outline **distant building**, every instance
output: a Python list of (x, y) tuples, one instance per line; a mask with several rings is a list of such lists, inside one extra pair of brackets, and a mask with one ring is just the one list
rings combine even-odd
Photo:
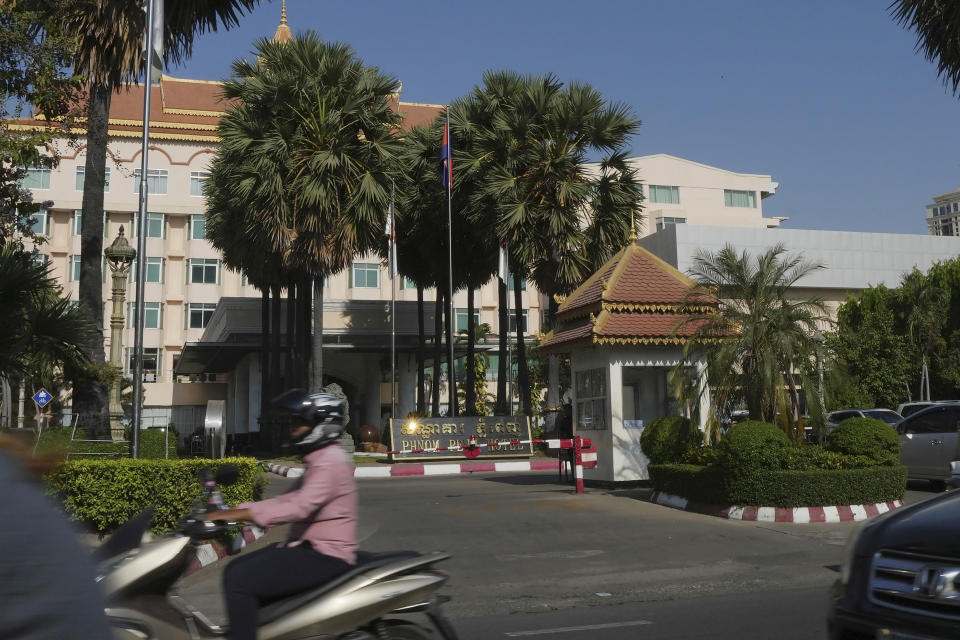
[(629, 166), (637, 170), (639, 179), (643, 182), (645, 223), (641, 235), (648, 235), (668, 227), (680, 224), (760, 228), (777, 228), (786, 217), (763, 218), (763, 200), (774, 195), (779, 185), (770, 175), (739, 173), (666, 154), (655, 154), (628, 159)]
[(960, 189), (933, 197), (933, 203), (926, 206), (926, 217), (928, 234), (938, 236), (960, 236)]

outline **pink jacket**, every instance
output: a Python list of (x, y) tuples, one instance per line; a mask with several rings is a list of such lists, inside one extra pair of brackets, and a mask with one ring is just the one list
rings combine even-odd
[(248, 508), (255, 523), (264, 527), (288, 523), (292, 523), (286, 544), (291, 546), (307, 540), (317, 552), (342, 559), (351, 564), (356, 563), (356, 529), (357, 493), (352, 464), (341, 447), (333, 444), (312, 452), (305, 457), (306, 469), (296, 486), (291, 491), (270, 499), (242, 504), (238, 507)]

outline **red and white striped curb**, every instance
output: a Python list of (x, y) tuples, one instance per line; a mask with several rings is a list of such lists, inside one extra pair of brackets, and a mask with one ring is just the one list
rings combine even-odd
[(278, 463), (270, 463), (266, 465), (268, 471), (287, 477), (301, 477), (304, 471), (303, 467), (290, 466)]
[[(426, 475), (450, 475), (462, 473), (513, 472), (560, 470), (560, 461), (553, 459), (518, 461), (478, 461), (458, 463), (407, 464), (356, 466), (354, 472), (354, 478), (378, 478)], [(303, 474), (304, 468), (271, 463), (267, 465), (268, 471), (287, 477), (298, 477)], [(596, 450), (582, 452), (583, 466), (587, 468), (595, 467), (597, 462)]]
[(730, 519), (748, 521), (787, 523), (827, 523), (859, 521), (890, 511), (903, 505), (902, 501), (898, 500), (882, 503), (855, 505), (833, 506), (796, 507), (790, 508), (746, 506), (720, 506), (694, 502), (682, 497), (655, 491), (650, 499), (654, 503), (703, 514)]
[[(228, 550), (218, 541), (195, 546), (196, 552), (195, 556), (184, 575), (188, 575), (229, 555)], [(254, 525), (244, 526), (241, 532), (241, 539), (240, 546), (245, 547), (261, 537), (266, 533), (266, 530)]]

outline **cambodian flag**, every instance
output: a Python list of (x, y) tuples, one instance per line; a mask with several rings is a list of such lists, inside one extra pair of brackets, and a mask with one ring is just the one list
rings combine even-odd
[(449, 115), (447, 115), (447, 119), (444, 126), (441, 150), (442, 178), (442, 185), (446, 188), (451, 189), (453, 184), (452, 173), (452, 152), (449, 140)]

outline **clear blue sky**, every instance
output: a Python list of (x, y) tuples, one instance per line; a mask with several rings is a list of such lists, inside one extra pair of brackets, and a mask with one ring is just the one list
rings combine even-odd
[[(763, 201), (765, 216), (789, 216), (788, 228), (925, 233), (924, 207), (934, 195), (960, 188), (960, 100), (949, 94), (936, 75), (936, 67), (914, 52), (915, 36), (892, 22), (885, 0), (774, 2), (762, 0), (673, 0), (665, 2), (622, 0), (487, 0), (483, 2), (388, 2), (373, 0), (287, 0), (288, 23), (295, 32), (311, 28), (328, 40), (350, 43), (362, 59), (401, 79), (403, 101), (443, 104), (468, 92), (489, 69), (511, 69), (523, 72), (552, 72), (564, 81), (589, 81), (610, 100), (627, 103), (644, 123), (632, 146), (633, 155), (666, 153), (735, 171), (770, 174), (781, 184), (776, 195)], [(249, 56), (255, 38), (272, 37), (280, 20), (280, 0), (272, 0), (244, 18), (236, 30), (204, 35), (187, 65), (167, 71), (173, 76), (215, 80), (227, 78), (232, 60)]]

